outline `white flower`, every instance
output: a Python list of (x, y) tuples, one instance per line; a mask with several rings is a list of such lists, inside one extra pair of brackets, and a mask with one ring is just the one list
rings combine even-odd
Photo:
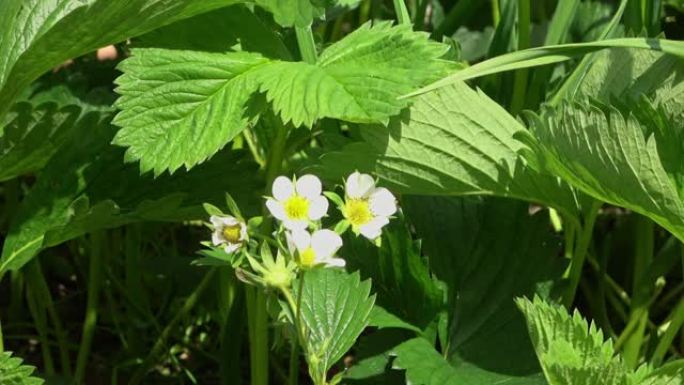
[(214, 229), (212, 236), (212, 242), (214, 246), (225, 245), (224, 250), (228, 253), (232, 253), (239, 249), (248, 238), (247, 227), (245, 223), (232, 216), (223, 216), (211, 215), (210, 220)]
[(370, 240), (374, 240), (380, 236), (383, 227), (389, 223), (389, 218), (397, 211), (396, 200), (393, 194), (385, 188), (376, 188), (375, 181), (370, 175), (355, 172), (347, 178), (345, 185), (345, 204), (343, 210), (343, 214), (350, 223), (354, 232), (360, 233)]
[(345, 266), (345, 260), (340, 258), (333, 257), (337, 251), (342, 245), (342, 240), (340, 236), (333, 231), (326, 229), (316, 231), (312, 234), (305, 230), (295, 230), (290, 233), (286, 233), (289, 247), (291, 252), (297, 251), (299, 264), (303, 267), (312, 267), (316, 265), (321, 265), (336, 267), (341, 267)]
[(283, 176), (279, 176), (274, 180), (272, 188), (273, 197), (267, 199), (266, 206), (274, 217), (281, 221), (286, 228), (291, 230), (300, 229), (305, 229), (311, 221), (319, 220), (327, 213), (328, 205), (327, 199), (321, 194), (322, 190), (322, 186), (320, 180), (314, 175), (307, 174), (298, 179), (294, 182), (288, 178)]

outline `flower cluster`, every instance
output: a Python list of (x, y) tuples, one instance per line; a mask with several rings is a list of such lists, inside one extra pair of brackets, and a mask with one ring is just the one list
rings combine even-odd
[[(213, 246), (222, 248), (224, 252), (231, 255), (242, 254), (246, 256), (253, 273), (240, 269), (241, 277), (247, 281), (281, 288), (289, 285), (297, 269), (303, 270), (318, 267), (345, 267), (345, 260), (335, 256), (344, 243), (341, 236), (347, 229), (378, 244), (383, 228), (397, 211), (396, 198), (388, 189), (376, 186), (376, 182), (371, 175), (355, 172), (344, 181), (344, 199), (331, 191), (324, 192), (320, 178), (310, 174), (291, 179), (281, 175), (274, 180), (271, 190), (271, 196), (266, 198), (266, 209), (280, 224), (275, 232), (265, 235), (252, 230), (239, 215), (213, 214), (210, 219), (213, 230), (212, 241)], [(332, 229), (324, 228), (323, 219), (328, 215), (329, 199), (335, 203), (343, 218)], [(261, 246), (250, 240), (250, 234), (263, 239)], [(277, 245), (278, 251), (274, 258), (268, 245)], [(234, 212), (239, 210), (230, 198), (229, 205)]]

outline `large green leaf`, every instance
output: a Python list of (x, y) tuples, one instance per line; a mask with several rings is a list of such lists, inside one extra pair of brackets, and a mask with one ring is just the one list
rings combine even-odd
[(548, 113), (544, 119), (536, 119), (531, 130), (537, 140), (529, 139), (541, 159), (541, 166), (560, 176), (582, 191), (600, 200), (628, 208), (647, 216), (667, 229), (680, 239), (684, 239), (684, 206), (661, 160), (655, 135), (645, 136), (639, 121), (632, 115), (625, 116), (612, 107), (606, 107), (605, 111), (596, 106), (574, 103), (563, 106), (557, 111)]
[[(306, 334), (306, 356), (311, 377), (318, 381), (325, 380), (327, 372), (354, 344), (361, 333), (368, 323), (369, 316), (375, 300), (375, 295), (370, 295), (371, 282), (368, 280), (361, 282), (358, 273), (351, 274), (333, 269), (318, 268), (305, 273), (301, 297), (301, 303), (300, 318)], [(295, 289), (295, 299), (299, 294)]]
[(116, 106), (123, 109), (114, 122), (122, 127), (114, 143), (128, 147), (127, 160), (140, 160), (142, 171), (154, 170), (157, 175), (168, 169), (173, 172), (184, 165), (189, 168), (207, 159), (247, 126), (245, 112), (250, 98), (257, 89), (262, 90), (285, 121), (292, 121), (295, 125), (308, 124), (326, 117), (358, 122), (383, 122), (407, 105), (409, 101), (396, 99), (400, 95), (425, 83), (452, 64), (437, 59), (444, 53), (445, 46), (427, 40), (427, 34), (411, 31), (409, 26), (393, 26), (389, 23), (380, 23), (372, 27), (368, 23), (326, 50), (316, 65), (299, 62), (272, 61), (260, 55), (241, 52), (218, 53), (157, 49), (137, 49), (120, 67), (125, 74), (118, 79), (120, 98)]
[(140, 176), (136, 166), (124, 164), (122, 150), (109, 144), (115, 131), (108, 118), (92, 111), (83, 118), (58, 155), (54, 157), (38, 176), (38, 180), (22, 203), (11, 224), (8, 236), (5, 240), (0, 265), (0, 275), (8, 270), (18, 269), (45, 247), (53, 246), (92, 230), (115, 227), (132, 222), (146, 220), (173, 221), (204, 218), (205, 213), (201, 206), (204, 201), (219, 204), (224, 201), (224, 194), (227, 190), (237, 199), (247, 204), (246, 198), (250, 196), (256, 187), (255, 164), (243, 160), (241, 154), (225, 151), (211, 161), (189, 172), (180, 172), (172, 176), (166, 175), (155, 179), (151, 176)]
[[(550, 232), (547, 218), (542, 215), (529, 216), (527, 204), (498, 198), (478, 199), (470, 198), (420, 197), (404, 197), (403, 204), (405, 213), (415, 226), (417, 236), (423, 240), (423, 251), (429, 258), (430, 266), (436, 277), (445, 283), (448, 289), (449, 313), (446, 335), (441, 337), (442, 355), (453, 369), (443, 369), (455, 384), (474, 384), (491, 383), (530, 384), (543, 383), (532, 347), (525, 335), (525, 323), (515, 307), (514, 298), (521, 295), (535, 293), (548, 296), (553, 282), (561, 276), (562, 262), (556, 257), (559, 243)], [(404, 358), (402, 366), (411, 374), (411, 360)], [(415, 377), (411, 383), (430, 383), (429, 376), (422, 379)], [(415, 362), (416, 370), (427, 363)]]
[(576, 310), (572, 317), (561, 305), (551, 304), (536, 297), (533, 302), (527, 299), (518, 299), (517, 303), (527, 319), (529, 334), (546, 377), (550, 385), (600, 384), (609, 385), (627, 385), (636, 383), (635, 379), (637, 374), (628, 369), (620, 357), (616, 357), (611, 342), (605, 342), (603, 334), (593, 323), (589, 325)]
[(0, 352), (0, 385), (40, 385), (44, 383), (44, 380), (31, 376), (35, 368), (31, 366), (22, 365), (22, 359), (12, 356), (10, 352)]
[(464, 380), (458, 369), (451, 365), (440, 353), (436, 351), (433, 345), (423, 338), (415, 338), (402, 343), (393, 349), (392, 352), (397, 357), (393, 363), (393, 368), (406, 370), (406, 383), (417, 385), (477, 385), (491, 382), (473, 382), (468, 380)]
[(11, 103), (24, 88), (43, 73), (67, 60), (109, 44), (120, 42), (178, 20), (234, 3), (234, 0), (179, 0), (175, 1), (161, 0), (138, 0), (122, 1), (100, 0), (5, 0), (0, 3), (0, 24), (3, 28), (0, 32), (0, 116), (10, 107)]
[(276, 21), (283, 26), (288, 27), (294, 26), (301, 27), (306, 27), (312, 24), (314, 20), (324, 17), (326, 8), (336, 5), (343, 6), (353, 6), (359, 3), (360, 0), (253, 0), (256, 4), (266, 9), (273, 14)]
[(572, 217), (576, 214), (576, 199), (570, 188), (553, 177), (542, 175), (530, 168), (518, 153), (527, 147), (514, 138), (527, 130), (501, 107), (481, 92), (472, 90), (462, 82), (417, 97), (413, 105), (387, 127), (375, 126), (361, 128), (362, 141), (348, 145), (341, 151), (328, 154), (322, 158), (321, 172), (332, 181), (338, 181), (356, 169), (377, 175), (394, 190), (407, 194), (460, 195), (480, 194), (512, 197), (555, 207)]
[(280, 113), (284, 121), (291, 121), (297, 126), (304, 124), (310, 127), (315, 120), (326, 117), (356, 122), (384, 122), (408, 105), (410, 101), (397, 99), (401, 95), (438, 77), (456, 64), (437, 59), (446, 53), (447, 46), (428, 40), (428, 34), (412, 31), (409, 25), (392, 26), (391, 22), (377, 22), (373, 26), (369, 23), (363, 25), (340, 41), (327, 48), (321, 55), (315, 65), (305, 63), (279, 62), (265, 68), (260, 76), (261, 90), (266, 92), (276, 111)]
[(153, 170), (157, 176), (167, 169), (173, 172), (183, 166), (188, 169), (204, 161), (214, 154), (247, 126), (248, 120), (246, 113), (247, 103), (256, 88), (252, 75), (255, 69), (269, 62), (259, 54), (235, 52), (230, 54), (158, 49), (133, 49), (132, 57), (119, 64), (124, 74), (117, 79), (117, 92), (122, 94), (115, 105), (122, 110), (112, 122), (122, 127), (114, 139), (115, 144), (127, 147), (126, 160), (140, 160), (140, 169), (144, 172)]

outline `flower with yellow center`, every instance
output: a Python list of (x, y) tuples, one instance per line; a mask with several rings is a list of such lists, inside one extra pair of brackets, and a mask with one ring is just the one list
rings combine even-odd
[(370, 240), (374, 240), (381, 235), (382, 228), (389, 223), (389, 218), (397, 211), (396, 200), (393, 194), (385, 188), (377, 188), (374, 180), (370, 175), (355, 172), (349, 176), (345, 182), (345, 203), (342, 211), (344, 216), (352, 226), (352, 230), (356, 233), (360, 233)]
[(212, 215), (210, 218), (214, 231), (212, 235), (212, 242), (214, 246), (222, 246), (227, 253), (232, 253), (239, 249), (248, 238), (247, 227), (245, 223), (232, 216), (224, 216)]
[(326, 229), (316, 231), (312, 234), (305, 230), (297, 230), (286, 233), (289, 247), (292, 253), (297, 252), (299, 265), (303, 268), (310, 268), (319, 265), (323, 265), (329, 267), (342, 267), (346, 265), (344, 259), (333, 257), (342, 244), (342, 240), (340, 236), (333, 231)]
[(274, 217), (281, 221), (288, 230), (305, 229), (311, 221), (315, 221), (321, 218), (327, 213), (328, 205), (328, 201), (322, 194), (322, 186), (320, 180), (314, 175), (307, 174), (293, 181), (286, 177), (280, 176), (274, 180), (272, 188), (273, 197), (267, 199), (266, 206)]

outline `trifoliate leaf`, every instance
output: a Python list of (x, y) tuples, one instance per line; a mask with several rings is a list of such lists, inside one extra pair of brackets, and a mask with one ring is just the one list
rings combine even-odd
[(511, 197), (539, 203), (557, 208), (571, 218), (576, 215), (576, 197), (568, 186), (553, 177), (541, 174), (530, 167), (519, 153), (527, 147), (515, 138), (526, 133), (526, 129), (501, 107), (481, 92), (473, 90), (462, 82), (417, 97), (410, 109), (392, 121), (388, 127), (373, 126), (360, 128), (361, 141), (347, 145), (342, 151), (329, 153), (322, 158), (321, 172), (331, 181), (338, 181), (353, 171), (358, 170), (377, 175), (395, 191), (410, 194), (445, 195), (467, 195), (478, 194)]
[(233, 0), (179, 0), (175, 1), (159, 0), (138, 0), (122, 1), (100, 0), (3, 0), (0, 12), (0, 102), (0, 118), (23, 89), (42, 74), (67, 60), (110, 44), (117, 43), (152, 30), (163, 25), (204, 12), (237, 2)]
[[(371, 281), (360, 281), (358, 273), (350, 274), (345, 272), (327, 268), (318, 268), (307, 272), (303, 277), (304, 281), (301, 299), (300, 318), (306, 334), (306, 344), (305, 351), (311, 377), (318, 381), (325, 380), (328, 369), (340, 359), (353, 345), (368, 323), (369, 316), (375, 300), (375, 295), (370, 295)], [(298, 290), (295, 290), (295, 298), (299, 297)], [(292, 287), (298, 288), (298, 283), (294, 283)]]
[(446, 52), (447, 46), (428, 40), (428, 34), (412, 31), (409, 25), (392, 26), (391, 22), (380, 22), (372, 26), (368, 23), (363, 25), (340, 41), (330, 46), (323, 52), (315, 65), (305, 63), (279, 62), (263, 68), (258, 76), (261, 88), (285, 122), (292, 121), (295, 126), (303, 124), (310, 126), (317, 120), (326, 117), (361, 123), (386, 122), (390, 116), (398, 114), (411, 101), (397, 98), (409, 91), (417, 88), (442, 74), (456, 64), (438, 59)]
[(0, 352), (0, 385), (40, 385), (44, 383), (44, 380), (31, 376), (35, 369), (34, 367), (26, 365), (22, 365), (22, 359), (17, 357), (12, 357), (11, 352)]
[(128, 147), (126, 154), (126, 160), (140, 160), (140, 169), (144, 172), (153, 170), (156, 176), (168, 169), (173, 172), (183, 166), (188, 169), (206, 160), (247, 127), (248, 121), (246, 114), (247, 104), (256, 87), (250, 74), (257, 68), (269, 61), (260, 55), (247, 53), (234, 53), (230, 54), (158, 49), (134, 49), (131, 57), (120, 64), (120, 68), (124, 73), (117, 81), (117, 92), (122, 94), (115, 105), (122, 110), (112, 122), (122, 127), (114, 139), (114, 144)]
[(576, 310), (572, 316), (560, 305), (552, 304), (535, 297), (533, 301), (523, 298), (515, 300), (526, 318), (529, 334), (546, 377), (550, 385), (600, 384), (607, 385), (625, 385), (634, 384), (635, 375), (625, 364), (620, 357), (615, 357), (612, 342), (604, 340), (603, 334), (592, 321), (590, 325)]

